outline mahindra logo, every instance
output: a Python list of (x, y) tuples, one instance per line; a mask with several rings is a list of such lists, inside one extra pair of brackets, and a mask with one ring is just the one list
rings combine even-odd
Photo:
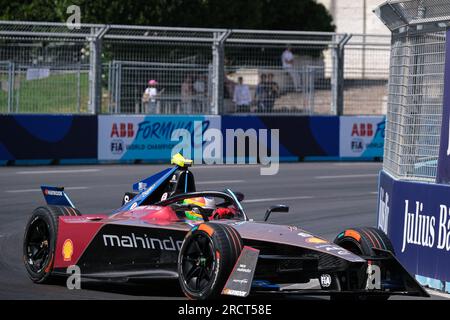
[(112, 235), (104, 234), (103, 239), (105, 247), (121, 247), (125, 248), (146, 249), (154, 250), (175, 251), (179, 251), (182, 245), (183, 241), (176, 241), (171, 237), (165, 239), (149, 238), (145, 233), (143, 236), (139, 237), (133, 233), (129, 236), (124, 236)]

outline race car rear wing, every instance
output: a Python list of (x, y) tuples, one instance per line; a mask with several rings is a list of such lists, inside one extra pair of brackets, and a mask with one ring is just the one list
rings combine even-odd
[(64, 191), (64, 187), (42, 186), (41, 185), (41, 189), (43, 193), (46, 203), (49, 205), (63, 206), (75, 208), (74, 204), (73, 203), (68, 196)]

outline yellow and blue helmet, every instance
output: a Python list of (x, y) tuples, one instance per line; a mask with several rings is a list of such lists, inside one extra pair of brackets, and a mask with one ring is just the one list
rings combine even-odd
[[(207, 210), (210, 210), (212, 214), (216, 208), (215, 200), (213, 198), (205, 197), (198, 197), (194, 198), (185, 199), (182, 204), (197, 206)], [(187, 219), (197, 221), (203, 221), (203, 219), (201, 215), (192, 211), (185, 211), (185, 215)]]

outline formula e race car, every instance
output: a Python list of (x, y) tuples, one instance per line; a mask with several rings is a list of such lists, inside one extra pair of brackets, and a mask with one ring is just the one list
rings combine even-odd
[(61, 187), (41, 186), (47, 204), (34, 210), (24, 233), (23, 258), (26, 269), (32, 281), (42, 284), (57, 276), (68, 276), (68, 270), (77, 265), (83, 279), (128, 281), (132, 282), (156, 279), (178, 279), (181, 289), (188, 298), (204, 300), (230, 296), (245, 297), (250, 294), (269, 293), (291, 293), (309, 295), (326, 295), (336, 299), (386, 299), (392, 295), (429, 296), (426, 292), (395, 258), (392, 244), (383, 232), (374, 228), (350, 228), (339, 234), (333, 243), (297, 227), (272, 224), (267, 222), (271, 212), (287, 212), (290, 208), (281, 205), (270, 207), (267, 211), (263, 222), (255, 222), (247, 216), (241, 203), (245, 195), (228, 189), (221, 191), (197, 191), (193, 175), (189, 168), (193, 162), (177, 154), (172, 160), (174, 166), (133, 185), (134, 193), (125, 193), (122, 207), (108, 214), (80, 214)]

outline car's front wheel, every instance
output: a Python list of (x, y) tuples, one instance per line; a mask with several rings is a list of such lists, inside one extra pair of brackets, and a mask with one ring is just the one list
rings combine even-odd
[(218, 223), (204, 223), (189, 232), (184, 241), (179, 255), (178, 266), (179, 279), (182, 291), (188, 298), (197, 300), (216, 299), (220, 297), (223, 288), (242, 250), (243, 246), (242, 240), (236, 230), (230, 226)]
[[(361, 257), (368, 258), (372, 257), (376, 258), (376, 254), (373, 249), (379, 249), (389, 251), (395, 256), (394, 248), (391, 242), (385, 233), (378, 229), (371, 227), (364, 227), (362, 228), (354, 228), (348, 229), (341, 233), (335, 238), (334, 243)], [(361, 300), (385, 300), (389, 299), (389, 295), (375, 295), (373, 296), (347, 296), (346, 299)], [(337, 295), (334, 299), (339, 299)], [(376, 264), (376, 261), (371, 263)]]

